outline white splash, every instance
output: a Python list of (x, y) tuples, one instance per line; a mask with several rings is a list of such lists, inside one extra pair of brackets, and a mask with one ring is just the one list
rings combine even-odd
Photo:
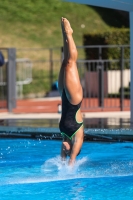
[(65, 176), (69, 174), (73, 174), (74, 175), (79, 171), (80, 167), (81, 166), (87, 162), (88, 160), (88, 158), (87, 157), (83, 157), (82, 159), (77, 160), (73, 166), (69, 166), (68, 164), (68, 160), (64, 161), (62, 161), (60, 156), (57, 156), (57, 157), (49, 159), (50, 160), (45, 161), (45, 162), (42, 166), (42, 170), (44, 173), (49, 172), (53, 172), (54, 175), (55, 172), (58, 173), (59, 176), (64, 176), (65, 174)]
[(22, 184), (35, 183), (59, 181), (64, 180), (79, 179), (90, 178), (111, 177), (133, 176), (133, 162), (132, 160), (128, 162), (115, 162), (107, 163), (103, 161), (99, 162), (96, 162), (92, 161), (86, 157), (84, 157), (80, 159), (78, 158), (75, 163), (73, 167), (68, 165), (68, 160), (62, 162), (60, 156), (59, 156), (52, 158), (45, 161), (43, 165), (38, 168), (33, 168), (32, 171), (33, 173), (26, 168), (25, 174), (22, 174), (25, 176), (18, 176), (18, 174), (22, 172), (18, 171), (14, 172), (16, 173), (12, 173), (12, 177), (8, 178), (8, 172), (4, 179), (0, 181), (0, 185), (18, 184)]

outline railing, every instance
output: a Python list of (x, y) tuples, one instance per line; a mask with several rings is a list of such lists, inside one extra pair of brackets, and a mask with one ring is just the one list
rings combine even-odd
[[(116, 60), (115, 61), (103, 60), (102, 60), (101, 64), (100, 62), (95, 60), (96, 61), (78, 61), (78, 65), (80, 76), (81, 82), (83, 89), (84, 99), (82, 104), (82, 108), (85, 109), (90, 110), (90, 111), (95, 109), (104, 110), (113, 110), (111, 109), (120, 110), (129, 109), (130, 107), (130, 69), (110, 70), (108, 69), (111, 64), (117, 63), (120, 61)], [(125, 62), (129, 62), (129, 60), (127, 61)]]
[[(82, 105), (82, 109), (87, 111), (96, 110), (125, 110), (130, 108), (130, 61), (127, 57), (127, 49), (129, 52), (130, 48), (129, 45), (112, 45), (108, 46), (89, 46), (77, 47), (79, 54), (77, 63), (81, 82), (83, 88), (84, 96)], [(57, 79), (58, 81), (58, 76), (62, 59), (62, 48), (49, 48), (51, 49), (43, 48), (32, 48), (30, 49), (16, 49), (16, 62), (15, 66), (16, 70), (14, 72), (16, 79), (16, 86), (9, 86), (13, 83), (8, 81), (8, 86), (15, 87), (16, 93), (14, 97), (18, 99), (33, 98), (44, 98), (47, 94), (52, 89), (52, 85)], [(103, 55), (106, 49), (112, 49), (119, 51), (119, 56), (117, 59), (115, 56), (110, 59), (105, 59)], [(85, 54), (87, 48), (90, 52), (91, 51), (96, 48), (97, 50), (97, 57), (95, 60), (91, 59), (86, 59), (88, 53)], [(0, 88), (1, 92), (6, 83), (3, 79), (3, 73), (4, 67), (0, 69)], [(7, 107), (11, 109), (10, 104), (12, 103), (10, 99)], [(10, 61), (10, 57), (8, 54), (7, 57), (8, 62)], [(9, 89), (8, 88), (8, 96), (12, 95), (10, 94)], [(0, 98), (3, 98), (2, 95)], [(13, 65), (11, 61), (11, 65)], [(9, 66), (8, 69), (9, 72)]]
[[(36, 98), (45, 97), (48, 91), (49, 92), (51, 89), (52, 83), (56, 80), (58, 79), (58, 75), (61, 63), (61, 48), (49, 48), (51, 49), (43, 48), (33, 48), (31, 49), (17, 49), (17, 59), (28, 57), (32, 65), (31, 73), (32, 79), (32, 80), (29, 84), (25, 85), (27, 84), (24, 85), (21, 77), (20, 77), (19, 81), (21, 81), (23, 89), (23, 92), (21, 89), (21, 97), (19, 94), (18, 98), (23, 98), (21, 99), (28, 98)], [(23, 66), (24, 64), (26, 62), (23, 62)], [(18, 94), (20, 93), (18, 90)]]
[[(97, 109), (102, 110), (129, 110), (130, 108), (130, 62), (129, 57), (130, 49), (129, 45), (108, 45), (104, 46), (100, 45), (102, 46), (84, 46), (85, 52), (87, 53), (86, 57), (89, 57), (88, 54), (93, 57), (92, 52), (98, 54), (94, 55), (95, 59), (96, 60), (79, 60), (78, 62), (78, 66), (80, 69), (81, 78), (81, 82), (83, 87), (84, 95), (84, 100), (82, 106), (83, 110), (89, 110), (89, 111)], [(110, 58), (112, 59), (106, 59), (105, 56), (107, 54), (106, 50), (110, 51), (110, 50), (115, 52), (115, 54)], [(97, 51), (93, 50), (97, 49)], [(116, 55), (116, 54), (120, 56), (116, 56)], [(83, 47), (78, 47), (81, 48)]]

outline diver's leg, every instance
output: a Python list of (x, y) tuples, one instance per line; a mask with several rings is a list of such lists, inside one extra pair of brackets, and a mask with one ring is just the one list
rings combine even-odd
[(67, 39), (67, 43), (66, 44), (68, 48), (67, 47), (68, 53), (67, 52), (68, 57), (67, 62), (65, 67), (64, 76), (64, 86), (66, 93), (67, 97), (71, 104), (76, 104), (80, 103), (83, 97), (83, 93), (82, 88), (80, 82), (79, 76), (77, 68), (77, 64), (76, 63), (78, 54), (75, 43), (72, 36), (73, 31), (68, 20), (65, 18), (63, 18), (63, 25)]
[(63, 22), (63, 18), (61, 18), (61, 25), (63, 40), (63, 52), (64, 56), (60, 70), (58, 80), (58, 88), (61, 96), (64, 86), (64, 69), (66, 65), (68, 57), (68, 48), (67, 39), (64, 29)]

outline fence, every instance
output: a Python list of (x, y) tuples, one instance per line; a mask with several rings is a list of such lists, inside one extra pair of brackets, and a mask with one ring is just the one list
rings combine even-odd
[[(97, 60), (84, 60), (78, 61), (78, 66), (80, 69), (80, 74), (82, 74), (81, 82), (83, 87), (84, 95), (84, 100), (82, 106), (83, 109), (92, 110), (96, 109), (103, 110), (126, 110), (130, 109), (130, 62), (129, 58), (130, 50), (129, 45), (108, 45), (106, 46), (85, 46), (84, 48), (88, 49), (91, 51), (95, 49), (96, 48), (98, 53), (97, 58)], [(105, 55), (106, 49), (109, 51), (113, 51), (119, 55), (116, 60), (116, 54), (113, 55), (111, 59), (106, 59), (102, 57)], [(83, 70), (84, 68), (84, 72), (82, 72)]]
[[(102, 66), (101, 64), (99, 68), (99, 61), (91, 61), (82, 62), (78, 61), (78, 67), (83, 75), (82, 74), (81, 82), (83, 89), (84, 96), (84, 100), (82, 104), (82, 108), (90, 110), (93, 109), (93, 110), (99, 108), (102, 110), (107, 110), (115, 108), (115, 110), (119, 109), (122, 110), (130, 108), (130, 71), (129, 69), (117, 70), (112, 70), (104, 69), (103, 65), (106, 65), (107, 68), (109, 63), (110, 65), (112, 61), (102, 61)], [(90, 68), (91, 64), (93, 64), (95, 62), (96, 66), (97, 66), (97, 70), (91, 71)], [(87, 65), (87, 70), (86, 68)]]
[[(130, 108), (130, 61), (128, 56), (127, 58), (127, 53), (130, 49), (129, 45), (112, 45), (108, 46), (88, 46), (78, 47), (78, 59), (77, 63), (81, 82), (83, 89), (84, 97), (82, 105), (82, 109), (87, 111), (96, 110), (125, 110)], [(49, 92), (52, 88), (52, 84), (58, 79), (58, 75), (62, 59), (62, 48), (49, 48), (51, 49), (43, 48), (32, 48), (30, 49), (16, 49), (16, 56), (14, 53), (14, 59), (16, 59), (16, 65), (15, 63), (16, 71), (14, 71), (16, 83), (15, 89), (16, 93), (14, 98), (20, 99), (31, 98), (44, 98)], [(85, 58), (87, 57), (85, 53), (87, 48), (91, 51), (96, 48), (97, 50), (97, 59), (94, 60)], [(102, 52), (104, 52), (109, 49), (110, 49), (118, 54), (118, 58), (115, 56), (109, 59), (102, 58)], [(6, 82), (1, 77), (0, 82), (0, 88), (2, 92), (2, 88)], [(10, 62), (10, 57), (11, 56), (7, 55), (7, 66), (9, 66), (9, 61), (12, 66), (14, 63)], [(12, 82), (8, 81), (9, 87), (14, 87)], [(8, 91), (8, 100), (11, 95)], [(11, 99), (10, 104), (8, 103), (8, 110), (12, 101), (11, 103)], [(8, 49), (7, 53), (8, 55), (10, 51)], [(4, 67), (0, 69), (4, 70)], [(13, 104), (12, 108), (15, 106)], [(0, 73), (3, 74), (3, 71)], [(10, 71), (10, 73), (14, 73)]]
[[(61, 64), (61, 48), (53, 48), (49, 49), (41, 48), (33, 48), (31, 49), (17, 49), (17, 59), (27, 58), (30, 62), (32, 66), (31, 65), (31, 70), (29, 75), (30, 76), (26, 78), (31, 80), (30, 84), (25, 82), (25, 85), (24, 82), (22, 78), (21, 73), (26, 74), (24, 71), (22, 73), (22, 68), (20, 65), (19, 71), (19, 75), (17, 71), (17, 80), (20, 84), (22, 86), (18, 88), (18, 97), (23, 99), (26, 98), (36, 98), (45, 97), (47, 93), (51, 90), (52, 83), (58, 78), (59, 69)], [(25, 65), (25, 63), (24, 59), (23, 61), (23, 65)], [(25, 70), (26, 70), (26, 66), (25, 66)]]

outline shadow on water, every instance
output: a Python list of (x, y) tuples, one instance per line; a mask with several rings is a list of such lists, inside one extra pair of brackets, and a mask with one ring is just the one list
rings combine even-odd
[(112, 27), (120, 28), (125, 27), (125, 28), (129, 28), (129, 13), (125, 11), (120, 11), (112, 9), (93, 6), (90, 7), (95, 10), (101, 17), (104, 21), (105, 23)]

